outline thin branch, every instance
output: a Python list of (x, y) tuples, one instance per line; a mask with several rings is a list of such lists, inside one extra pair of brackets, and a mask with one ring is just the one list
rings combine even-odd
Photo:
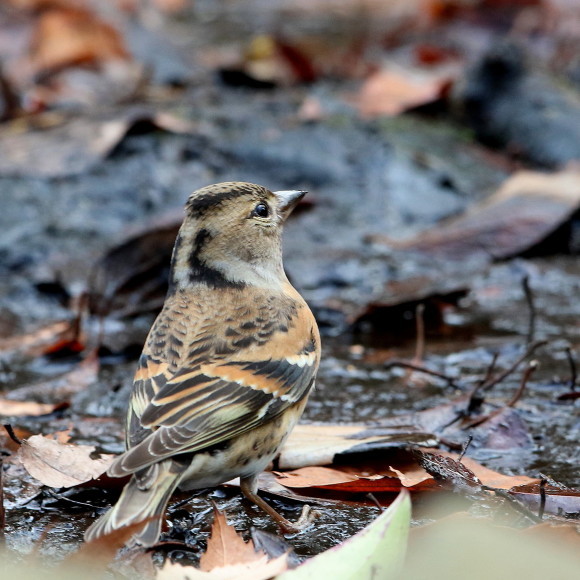
[(527, 339), (526, 343), (529, 344), (534, 340), (536, 329), (536, 324), (537, 312), (535, 306), (534, 297), (529, 281), (529, 275), (526, 274), (522, 279), (522, 285), (525, 297), (529, 312), (529, 323), (528, 328)]
[(391, 361), (384, 363), (384, 368), (388, 370), (395, 367), (399, 367), (406, 368), (411, 370), (420, 372), (439, 378), (447, 382), (448, 385), (453, 387), (457, 389), (461, 389), (461, 386), (456, 383), (454, 379), (444, 374), (413, 363), (408, 362), (399, 360), (391, 360)]
[(534, 353), (539, 348), (547, 344), (548, 340), (539, 340), (530, 344), (526, 350), (508, 369), (492, 378), (481, 387), (483, 390), (488, 391), (502, 381), (516, 370), (518, 366)]
[(518, 388), (508, 403), (503, 408), (496, 409), (485, 415), (477, 417), (470, 421), (462, 427), (463, 430), (478, 426), (502, 412), (504, 408), (513, 407), (519, 400), (523, 394), (527, 385), (527, 383), (532, 374), (537, 370), (539, 364), (535, 359), (529, 363), (523, 374)]
[(545, 489), (547, 481), (545, 478), (542, 478), (540, 482), (540, 504), (538, 512), (538, 516), (541, 521), (544, 515), (546, 500), (546, 491)]
[(369, 493), (366, 494), (366, 497), (371, 500), (376, 507), (382, 512), (384, 511), (384, 509), (380, 504), (375, 495), (369, 492)]
[(507, 407), (512, 407), (516, 404), (523, 394), (527, 385), (529, 379), (539, 366), (538, 360), (533, 360), (529, 362), (529, 363), (522, 376), (518, 390), (514, 394), (511, 400), (507, 403)]
[(483, 485), (482, 488), (487, 491), (493, 491), (494, 493), (508, 501), (515, 510), (529, 519), (534, 523), (541, 523), (542, 519), (540, 518), (528, 508), (511, 495), (506, 490)]
[(10, 439), (19, 445), (22, 445), (22, 440), (19, 439), (15, 433), (13, 427), (9, 424), (3, 424), (4, 427)]
[(419, 303), (416, 307), (415, 311), (416, 331), (416, 343), (415, 354), (413, 359), (413, 363), (418, 364), (423, 360), (425, 351), (425, 332), (424, 315), (425, 307), (424, 303)]
[(570, 392), (574, 392), (576, 387), (577, 377), (577, 369), (574, 357), (572, 353), (571, 349), (568, 345), (565, 350), (570, 368), (571, 375), (570, 382)]
[(473, 436), (474, 435), (470, 434), (464, 443), (462, 447), (461, 452), (457, 460), (460, 464), (466, 452), (473, 440)]

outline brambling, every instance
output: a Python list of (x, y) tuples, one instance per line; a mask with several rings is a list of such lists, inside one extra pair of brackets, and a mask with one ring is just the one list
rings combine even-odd
[(126, 451), (115, 460), (107, 472), (112, 477), (131, 476), (115, 506), (88, 528), (84, 539), (90, 540), (129, 524), (152, 518), (132, 540), (146, 547), (155, 544), (160, 534), (161, 519), (171, 495), (178, 488), (186, 490), (215, 486), (239, 476), (243, 494), (266, 512), (286, 531), (297, 531), (303, 523), (294, 526), (257, 495), (257, 477), (272, 460), (301, 416), (314, 383), (320, 357), (320, 339), (316, 322), (306, 303), (285, 277), (282, 261), (281, 235), (283, 223), (306, 192), (296, 191), (272, 192), (256, 184), (232, 182), (208, 186), (193, 193), (187, 201), (184, 221), (177, 236), (172, 257), (168, 294), (162, 310), (150, 331), (136, 370), (126, 423)]

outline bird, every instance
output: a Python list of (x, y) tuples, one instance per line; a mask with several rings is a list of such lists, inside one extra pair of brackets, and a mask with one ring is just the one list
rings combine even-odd
[(147, 522), (129, 541), (130, 545), (153, 546), (159, 539), (164, 511), (174, 491), (214, 487), (239, 476), (242, 494), (267, 513), (285, 532), (296, 532), (309, 526), (313, 518), (305, 511), (296, 524), (289, 521), (257, 494), (257, 478), (276, 455), (302, 414), (314, 385), (320, 358), (320, 336), (316, 321), (306, 302), (289, 281), (283, 269), (281, 236), (284, 222), (306, 192), (302, 191), (271, 191), (260, 185), (242, 182), (227, 182), (206, 186), (192, 193), (185, 206), (185, 216), (177, 236), (171, 259), (168, 289), (164, 305), (150, 330), (135, 372), (126, 420), (125, 451), (114, 460), (106, 473), (112, 478), (130, 477), (115, 505), (86, 529), (85, 540), (90, 541), (127, 525)]

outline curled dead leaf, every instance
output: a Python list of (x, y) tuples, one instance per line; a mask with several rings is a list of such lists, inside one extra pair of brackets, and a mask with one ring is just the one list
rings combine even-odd
[(97, 460), (90, 457), (96, 450), (95, 446), (67, 444), (41, 435), (34, 435), (23, 442), (18, 452), (18, 457), (21, 463), (32, 476), (48, 486), (58, 488), (75, 486), (97, 478), (105, 472), (114, 459), (114, 455), (101, 455)]

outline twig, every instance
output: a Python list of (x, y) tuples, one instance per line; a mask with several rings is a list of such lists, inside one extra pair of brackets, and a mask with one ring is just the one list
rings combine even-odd
[(76, 505), (92, 508), (94, 510), (98, 509), (97, 506), (84, 502), (80, 502), (76, 500), (71, 499), (52, 490), (47, 488), (46, 491), (49, 495), (56, 499), (69, 502)]
[(425, 351), (425, 332), (424, 315), (425, 307), (424, 303), (419, 303), (416, 307), (415, 311), (416, 331), (416, 343), (415, 354), (413, 359), (413, 363), (418, 364), (423, 360)]
[(517, 369), (518, 366), (530, 356), (539, 348), (547, 344), (548, 340), (542, 340), (531, 343), (521, 357), (518, 358), (508, 369), (492, 378), (481, 387), (482, 390), (488, 391), (503, 380)]
[(544, 515), (546, 500), (546, 491), (545, 489), (547, 481), (545, 478), (542, 478), (540, 482), (540, 504), (538, 512), (538, 516), (541, 521)]
[(499, 414), (504, 408), (513, 407), (521, 397), (525, 390), (528, 381), (531, 376), (537, 369), (539, 365), (538, 361), (534, 360), (529, 363), (523, 374), (518, 388), (508, 403), (503, 408), (496, 409), (485, 415), (475, 418), (462, 427), (464, 430), (478, 426)]
[(474, 435), (470, 434), (464, 443), (462, 447), (461, 452), (457, 460), (460, 464), (468, 448), (472, 442), (473, 440), (473, 436)]
[(391, 360), (391, 361), (384, 363), (384, 368), (387, 370), (394, 367), (400, 367), (424, 373), (441, 379), (447, 382), (448, 385), (453, 387), (457, 389), (461, 389), (461, 386), (456, 383), (454, 379), (444, 374), (413, 363), (399, 360)]
[(19, 445), (22, 445), (22, 440), (19, 439), (15, 433), (13, 427), (9, 424), (3, 424), (4, 427), (8, 435), (13, 441)]
[(494, 493), (508, 501), (516, 511), (530, 519), (534, 523), (539, 523), (543, 520), (540, 518), (528, 508), (517, 500), (517, 499), (510, 495), (509, 492), (503, 489), (491, 487), (484, 485), (481, 488), (487, 491), (493, 491)]
[(530, 344), (534, 339), (536, 327), (536, 316), (537, 314), (534, 301), (534, 297), (529, 281), (529, 275), (526, 274), (522, 279), (522, 285), (525, 297), (529, 312), (529, 323), (526, 343)]
[(380, 504), (375, 495), (370, 492), (366, 494), (366, 497), (370, 499), (381, 512), (385, 511), (384, 510), (384, 509)]
[(465, 413), (468, 416), (474, 413), (481, 406), (485, 399), (481, 396), (476, 396), (480, 389), (492, 379), (493, 373), (499, 356), (499, 352), (493, 352), (492, 359), (488, 366), (485, 377), (475, 385), (470, 394), (467, 407)]
[(512, 407), (516, 404), (523, 394), (527, 385), (529, 379), (539, 366), (538, 360), (533, 360), (529, 362), (529, 363), (523, 374), (520, 382), (520, 386), (514, 394), (511, 400), (507, 403), (507, 407)]
[(575, 392), (575, 390), (577, 379), (577, 370), (575, 361), (570, 347), (568, 345), (565, 350), (570, 368), (571, 375), (570, 382), (570, 392)]

